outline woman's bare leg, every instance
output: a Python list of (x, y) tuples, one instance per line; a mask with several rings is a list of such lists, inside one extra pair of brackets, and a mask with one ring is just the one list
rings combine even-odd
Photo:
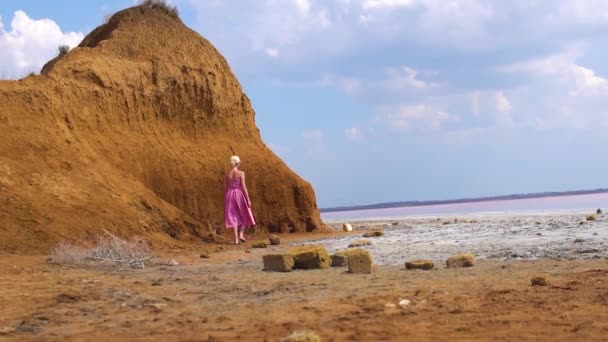
[(245, 235), (244, 237), (245, 228), (246, 228), (245, 226), (241, 226), (239, 229), (239, 239), (240, 237), (241, 241), (246, 242)]
[(235, 244), (239, 244), (239, 238), (238, 233), (239, 235), (239, 230), (238, 226), (237, 226), (233, 228), (235, 241)]

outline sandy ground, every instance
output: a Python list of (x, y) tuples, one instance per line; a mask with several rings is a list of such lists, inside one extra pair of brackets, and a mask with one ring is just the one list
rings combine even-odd
[[(343, 268), (285, 273), (262, 272), (262, 255), (286, 250), (290, 244), (301, 243), (302, 235), (282, 236), (284, 245), (247, 251), (247, 246), (205, 246), (211, 253), (210, 259), (201, 259), (195, 249), (163, 254), (162, 259), (174, 258), (181, 264), (177, 266), (154, 265), (142, 270), (56, 266), (45, 262), (45, 256), (28, 256), (3, 255), (0, 259), (0, 339), (26, 341), (55, 340), (93, 340), (276, 341), (296, 330), (311, 330), (320, 335), (324, 341), (483, 340), (525, 340), (588, 341), (608, 339), (608, 261), (604, 258), (584, 260), (518, 260), (499, 258), (480, 259), (472, 269), (445, 269), (440, 263), (435, 271), (405, 271), (402, 265), (380, 265), (373, 275), (351, 275)], [(532, 287), (529, 280), (535, 276), (548, 276), (553, 286)], [(330, 237), (330, 241), (361, 236), (359, 231), (348, 236)], [(399, 305), (405, 298), (410, 304)], [(305, 236), (314, 240), (321, 236)]]

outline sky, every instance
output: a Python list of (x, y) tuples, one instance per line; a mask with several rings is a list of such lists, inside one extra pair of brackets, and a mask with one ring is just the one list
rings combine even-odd
[[(429, 200), (608, 187), (608, 1), (602, 0), (267, 0), (174, 0), (185, 23), (211, 41), (225, 57), (253, 103), (257, 124), (267, 145), (315, 188), (319, 207), (327, 207), (415, 200)], [(111, 13), (137, 3), (132, 0), (42, 1), (34, 0), (0, 0), (0, 78), (17, 78), (40, 70), (41, 66), (55, 55), (59, 44), (74, 46)]]

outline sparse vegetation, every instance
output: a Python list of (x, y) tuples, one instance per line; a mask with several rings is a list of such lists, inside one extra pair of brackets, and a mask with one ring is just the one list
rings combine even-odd
[(168, 15), (174, 18), (179, 18), (179, 12), (176, 6), (173, 6), (169, 4), (166, 0), (140, 0), (139, 5), (142, 6), (157, 9), (159, 9)]
[(140, 237), (135, 237), (130, 241), (126, 241), (104, 229), (104, 236), (97, 236), (94, 244), (88, 247), (66, 242), (59, 244), (52, 250), (49, 258), (49, 262), (57, 264), (88, 265), (86, 264), (101, 265), (106, 264), (128, 266), (135, 268), (144, 268), (146, 262), (152, 258), (147, 242)]
[(67, 45), (60, 45), (58, 48), (58, 54), (59, 56), (63, 56), (67, 54), (70, 50), (70, 47)]
[(587, 221), (595, 221), (596, 219), (596, 215), (595, 215), (591, 214), (593, 215), (588, 215), (586, 218)]
[(316, 334), (312, 332), (308, 331), (298, 331), (294, 332), (290, 335), (282, 339), (281, 338), (281, 342), (319, 342), (321, 341), (320, 337)]

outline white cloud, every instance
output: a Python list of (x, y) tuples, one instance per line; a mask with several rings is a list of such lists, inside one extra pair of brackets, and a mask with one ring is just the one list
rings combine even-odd
[(391, 69), (388, 71), (389, 76), (385, 83), (388, 88), (399, 91), (413, 88), (419, 90), (434, 88), (438, 88), (439, 84), (431, 82), (427, 82), (417, 79), (418, 72), (412, 68), (406, 66), (402, 66), (399, 70)]
[(328, 87), (334, 87), (349, 95), (353, 95), (359, 93), (362, 89), (363, 85), (361, 80), (353, 77), (349, 77), (337, 76), (332, 74), (326, 73), (322, 77), (318, 82), (314, 82), (318, 85)]
[(509, 100), (505, 95), (503, 91), (500, 91), (495, 94), (495, 106), (497, 110), (501, 113), (507, 113), (511, 112), (512, 106)]
[(413, 4), (415, 0), (365, 0), (364, 2), (363, 0), (362, 8), (366, 10), (384, 8), (398, 6), (408, 6)]
[(446, 111), (423, 104), (417, 105), (403, 105), (385, 114), (381, 115), (380, 120), (388, 123), (392, 128), (400, 130), (409, 130), (413, 129), (434, 130), (439, 129), (444, 124), (451, 121), (460, 121), (459, 117), (451, 114)]
[(297, 8), (300, 13), (301, 14), (305, 16), (309, 14), (312, 6), (310, 0), (294, 0)]
[(587, 67), (577, 64), (576, 59), (583, 54), (583, 47), (576, 45), (556, 54), (523, 62), (516, 63), (499, 69), (500, 71), (514, 73), (529, 73), (548, 78), (552, 77), (569, 89), (568, 94), (572, 96), (603, 96), (608, 95), (608, 79), (597, 75), (595, 71)]
[(19, 77), (29, 72), (38, 72), (42, 66), (57, 54), (57, 50), (60, 45), (66, 45), (73, 47), (79, 44), (85, 36), (81, 33), (77, 32), (62, 32), (61, 28), (53, 21), (49, 19), (41, 19), (37, 20), (30, 18), (24, 11), (16, 11), (12, 20), (10, 32), (5, 28), (0, 17), (0, 52), (0, 73), (13, 78)]
[(279, 50), (275, 48), (266, 48), (266, 53), (269, 57), (274, 58), (278, 58), (279, 56)]
[(314, 143), (321, 143), (323, 138), (323, 134), (322, 134), (321, 130), (317, 129), (313, 130), (305, 131), (302, 132), (302, 136), (304, 139)]
[(363, 135), (360, 129), (356, 127), (352, 127), (350, 128), (346, 128), (344, 132), (347, 138), (352, 141), (360, 141), (363, 137)]

